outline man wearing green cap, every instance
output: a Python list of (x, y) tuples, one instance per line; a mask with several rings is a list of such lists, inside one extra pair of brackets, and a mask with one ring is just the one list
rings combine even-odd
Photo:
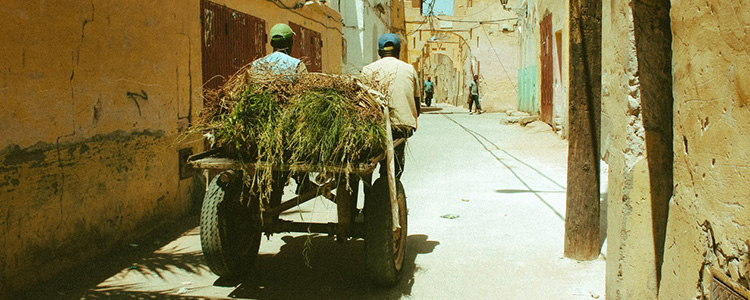
[(289, 75), (299, 74), (307, 72), (305, 64), (300, 60), (289, 55), (292, 48), (294, 37), (294, 33), (290, 27), (283, 23), (278, 23), (271, 28), (269, 35), (271, 39), (270, 43), (274, 52), (262, 58), (256, 60), (252, 63), (251, 70), (258, 73), (267, 73)]
[[(391, 119), (393, 135), (393, 139), (410, 137), (417, 128), (417, 118), (419, 114), (419, 96), (421, 92), (418, 88), (417, 74), (413, 66), (398, 59), (400, 51), (400, 39), (396, 34), (387, 33), (380, 36), (378, 40), (378, 51), (382, 58), (364, 67), (362, 71), (362, 76), (372, 78), (378, 82), (388, 86), (388, 93), (391, 99), (389, 105), (391, 109)], [(396, 177), (400, 179), (405, 161), (405, 142), (395, 148)], [(381, 176), (384, 176), (385, 167), (381, 166)]]

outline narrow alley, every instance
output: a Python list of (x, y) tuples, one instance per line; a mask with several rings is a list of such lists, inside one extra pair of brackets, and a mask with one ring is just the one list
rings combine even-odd
[[(78, 271), (69, 271), (47, 283), (39, 285), (25, 296), (32, 299), (296, 299), (604, 299), (605, 256), (593, 261), (579, 262), (563, 257), (566, 158), (567, 142), (553, 133), (549, 125), (537, 121), (524, 127), (517, 124), (503, 124), (506, 113), (469, 114), (466, 109), (440, 104), (424, 110), (417, 133), (409, 141), (405, 174), (402, 179), (407, 195), (409, 226), (403, 279), (396, 287), (385, 289), (374, 287), (364, 274), (363, 240), (350, 240), (340, 244), (326, 235), (278, 234), (263, 239), (254, 273), (237, 282), (224, 282), (210, 271), (203, 260), (197, 226), (198, 214), (191, 214), (179, 224), (169, 223), (165, 232), (158, 232)], [(335, 221), (336, 205), (320, 197), (285, 215), (321, 221)], [(307, 253), (306, 243), (312, 243)]]
[(161, 1), (47, 1), (5, 0), (0, 6), (4, 28), (0, 35), (0, 246), (0, 300), (159, 299), (470, 299), (749, 300), (750, 290), (750, 0), (207, 0)]

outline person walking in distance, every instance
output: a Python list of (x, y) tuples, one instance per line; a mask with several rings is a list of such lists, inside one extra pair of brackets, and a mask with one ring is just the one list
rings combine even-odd
[(433, 96), (434, 84), (431, 80), (431, 78), (429, 75), (426, 81), (425, 81), (423, 86), (425, 97), (425, 105), (430, 108)]
[[(481, 107), (479, 102), (478, 85), (478, 75), (474, 75), (473, 80), (470, 84), (469, 89), (470, 94), (469, 105), (469, 110), (470, 114), (476, 113), (477, 114), (481, 114), (482, 112)], [(472, 113), (472, 106), (474, 106), (474, 110)]]

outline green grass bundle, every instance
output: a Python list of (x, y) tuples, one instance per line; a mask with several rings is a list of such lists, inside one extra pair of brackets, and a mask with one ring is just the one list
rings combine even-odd
[(257, 158), (258, 147), (258, 141), (275, 131), (275, 125), (280, 112), (280, 107), (274, 96), (270, 93), (249, 88), (241, 94), (240, 99), (229, 113), (220, 116), (216, 122), (215, 138), (227, 151), (229, 155), (236, 156), (242, 160), (253, 160)]
[(387, 139), (381, 107), (368, 95), (368, 91), (352, 77), (320, 74), (303, 74), (291, 81), (288, 77), (254, 73), (244, 70), (229, 79), (227, 83), (218, 90), (207, 93), (204, 109), (195, 130), (214, 135), (216, 143), (224, 148), (228, 156), (237, 159), (245, 166), (258, 162), (271, 163), (257, 166), (252, 170), (244, 166), (245, 182), (261, 195), (262, 203), (267, 203), (273, 186), (289, 178), (278, 178), (279, 168), (289, 168), (294, 172), (303, 164), (307, 170), (324, 173), (331, 167), (343, 168), (349, 172), (358, 164), (367, 162), (372, 156), (383, 153), (387, 144)]
[(284, 112), (282, 120), (286, 136), (286, 146), (291, 153), (289, 161), (294, 163), (303, 162), (309, 165), (317, 166), (322, 172), (326, 165), (345, 166), (352, 162), (363, 162), (374, 154), (383, 152), (386, 144), (386, 133), (381, 120), (358, 112), (357, 103), (346, 98), (334, 89), (320, 88), (305, 91), (295, 97), (291, 100), (292, 105)]

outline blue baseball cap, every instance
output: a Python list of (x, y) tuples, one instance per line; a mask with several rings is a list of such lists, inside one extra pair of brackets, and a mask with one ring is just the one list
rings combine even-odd
[[(399, 50), (400, 48), (400, 40), (398, 36), (398, 35), (391, 33), (385, 33), (380, 36), (378, 40), (378, 49), (382, 51), (385, 50)], [(385, 45), (389, 43), (393, 44), (388, 46)]]

